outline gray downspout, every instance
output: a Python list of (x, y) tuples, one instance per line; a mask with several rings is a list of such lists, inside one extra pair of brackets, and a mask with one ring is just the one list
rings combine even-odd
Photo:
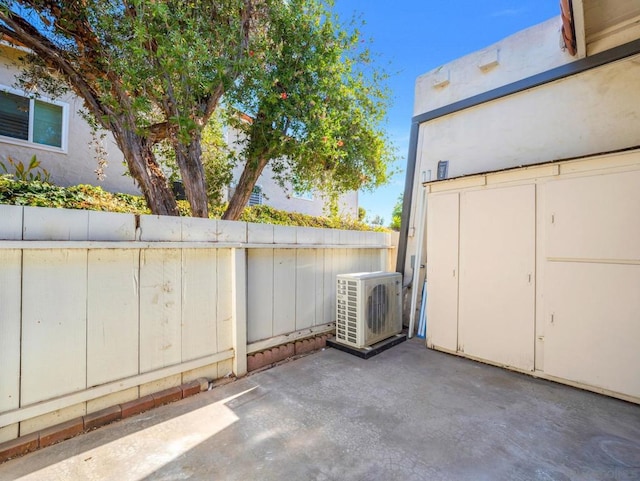
[[(396, 271), (404, 275), (409, 227), (410, 215), (412, 204), (412, 194), (416, 167), (418, 142), (420, 123), (414, 119), (411, 126), (409, 146), (407, 161), (405, 184), (399, 241), (397, 257)], [(403, 287), (410, 287), (410, 282)]]

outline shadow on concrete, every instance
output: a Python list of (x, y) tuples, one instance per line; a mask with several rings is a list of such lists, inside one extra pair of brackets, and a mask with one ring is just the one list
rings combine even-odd
[(419, 340), (410, 340), (366, 361), (331, 348), (204, 393), (151, 411), (0, 465), (0, 480), (92, 479), (109, 480), (364, 480), (596, 480), (627, 481), (640, 479), (640, 406), (425, 349)]

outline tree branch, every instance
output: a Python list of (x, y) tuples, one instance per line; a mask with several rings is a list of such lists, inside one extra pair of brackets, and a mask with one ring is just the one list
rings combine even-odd
[(62, 72), (67, 76), (69, 82), (76, 92), (85, 102), (86, 106), (93, 114), (103, 127), (109, 128), (102, 117), (106, 115), (113, 115), (113, 112), (100, 102), (98, 94), (85, 80), (83, 76), (76, 70), (65, 51), (55, 45), (24, 19), (13, 12), (0, 10), (0, 20), (5, 23), (6, 27), (0, 25), (0, 31), (24, 45), (40, 57), (49, 67)]
[[(252, 33), (252, 23), (255, 11), (253, 4), (253, 0), (245, 0), (245, 8), (241, 9), (242, 38), (238, 45), (238, 49), (233, 57), (229, 67), (225, 71), (225, 77), (229, 77), (231, 80), (235, 80), (241, 73), (237, 66), (239, 63), (238, 61), (243, 57), (248, 49), (250, 37)], [(224, 84), (221, 82), (207, 99), (205, 103), (205, 107), (203, 111), (202, 120), (205, 125), (217, 107), (222, 96), (225, 90)]]
[(170, 123), (165, 121), (160, 123), (154, 124), (150, 126), (146, 129), (146, 138), (152, 145), (166, 139), (170, 136)]

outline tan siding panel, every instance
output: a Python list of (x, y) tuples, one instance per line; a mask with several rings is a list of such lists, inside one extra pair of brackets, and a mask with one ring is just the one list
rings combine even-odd
[(547, 186), (547, 256), (554, 258), (604, 259), (615, 260), (633, 260), (640, 261), (640, 171), (576, 178), (551, 182)]
[(466, 354), (509, 366), (527, 370), (534, 370), (535, 232), (535, 187), (531, 185), (467, 192), (461, 194), (460, 225), (460, 266), (459, 341)]
[(458, 193), (430, 196), (427, 205), (427, 340), (428, 346), (435, 346), (453, 351), (457, 351), (458, 323), (458, 253), (459, 199)]
[(549, 262), (546, 269), (546, 287), (547, 303), (544, 347), (545, 371), (551, 375), (633, 396), (640, 397), (640, 308), (640, 265), (630, 265)]

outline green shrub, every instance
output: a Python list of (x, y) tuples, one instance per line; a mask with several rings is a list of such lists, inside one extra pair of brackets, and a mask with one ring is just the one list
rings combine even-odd
[[(65, 188), (53, 185), (40, 180), (25, 181), (16, 179), (11, 175), (1, 175), (0, 180), (0, 204), (5, 204), (104, 211), (139, 214), (151, 214), (143, 197), (126, 194), (105, 192), (101, 187), (82, 184)], [(241, 217), (241, 221), (279, 225), (342, 229), (352, 230), (387, 231), (384, 227), (373, 227), (355, 219), (331, 217), (316, 217), (294, 212), (281, 211), (265, 205), (246, 207)], [(212, 206), (210, 213), (211, 218), (221, 218), (227, 206)], [(178, 201), (178, 207), (181, 215), (186, 216), (190, 215), (190, 207), (188, 201)]]
[(50, 175), (47, 170), (40, 166), (42, 164), (37, 159), (36, 155), (33, 155), (28, 165), (25, 166), (22, 161), (15, 160), (9, 155), (7, 159), (9, 165), (14, 170), (11, 172), (5, 163), (0, 161), (0, 168), (5, 174), (9, 175), (18, 180), (23, 181), (39, 181), (48, 183), (50, 179)]

